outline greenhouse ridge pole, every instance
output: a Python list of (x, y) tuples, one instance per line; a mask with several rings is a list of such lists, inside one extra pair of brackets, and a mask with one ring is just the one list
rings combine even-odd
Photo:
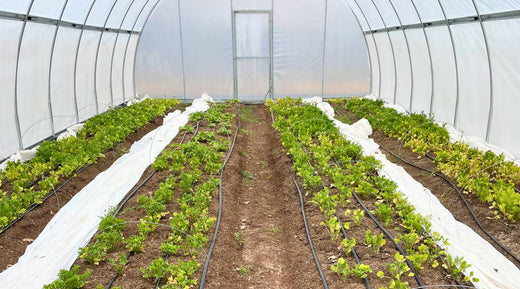
[(93, 0), (93, 1), (85, 18), (80, 34), (79, 38), (77, 43), (76, 52), (74, 63), (74, 102), (76, 117), (76, 122), (79, 123), (79, 108), (77, 96), (77, 67), (79, 55), (79, 51), (84, 32), (84, 28), (86, 24), (94, 6), (97, 0)]
[(111, 15), (118, 0), (114, 0), (114, 3), (113, 3), (105, 21), (103, 26), (103, 30), (101, 32), (98, 42), (97, 46), (95, 59), (94, 64), (94, 92), (96, 108), (96, 114), (99, 114), (99, 103), (98, 99), (97, 82), (97, 77), (98, 63), (99, 53), (100, 47), (104, 33), (106, 29), (106, 26)]
[[(109, 79), (110, 85), (111, 106), (112, 108), (114, 105), (113, 84), (113, 68), (115, 55), (115, 51), (117, 46), (117, 43), (119, 38), (120, 32), (117, 32), (112, 51), (110, 67)], [(121, 23), (118, 30), (122, 30), (121, 29), (131, 8), (134, 4), (136, 0), (132, 0), (125, 12), (124, 16), (122, 18)], [(129, 34), (129, 39), (131, 36), (131, 34)]]
[[(378, 46), (375, 37), (373, 33), (371, 33), (372, 38), (374, 43), (375, 50), (378, 64), (378, 95), (380, 99), (381, 97), (381, 64)], [(368, 26), (369, 30), (372, 30), (369, 22), (364, 12), (361, 8), (357, 0), (353, 0), (356, 5), (361, 13)], [(365, 40), (367, 44), (367, 49), (368, 47), (368, 42), (365, 37)], [(361, 23), (360, 26), (362, 30), (363, 30), (361, 26)], [(371, 83), (371, 88), (372, 86), (372, 81)], [(369, 50), (369, 54), (370, 56), (370, 52)]]
[(325, 0), (324, 23), (323, 43), (322, 58), (322, 63), (321, 92), (321, 96), (323, 99), (324, 95), (324, 90), (325, 70), (325, 64), (326, 46), (327, 28), (327, 24), (328, 0)]
[(56, 131), (55, 133), (55, 128), (53, 112), (52, 106), (51, 89), (52, 69), (52, 65), (55, 47), (56, 40), (57, 36), (65, 9), (66, 9), (69, 0), (66, 0), (60, 14), (54, 34), (52, 44), (50, 58), (49, 62), (48, 95), (48, 105), (50, 120), (51, 128), (52, 132), (52, 136), (55, 137)]
[[(129, 44), (131, 39), (132, 35), (130, 34), (127, 40), (127, 41), (124, 54), (122, 69), (122, 84), (123, 98), (123, 102), (127, 101), (126, 100), (125, 78), (125, 72), (126, 62)], [(143, 11), (150, 1), (151, 0), (146, 0), (145, 4), (142, 7), (140, 11), (136, 17), (131, 29), (131, 31), (134, 31), (137, 23)]]
[(482, 18), (475, 0), (472, 0), (472, 2), (476, 11), (484, 39), (486, 50), (488, 64), (489, 78), (490, 91), (489, 92), (490, 99), (489, 100), (489, 107), (487, 123), (485, 140), (489, 143), (491, 124), (492, 126), (493, 106), (494, 102), (493, 85), (493, 73), (491, 59), (489, 44), (486, 31), (483, 23)]
[(410, 0), (421, 24), (422, 29), (425, 39), (426, 42), (429, 61), (430, 66), (431, 84), (431, 94), (429, 108), (429, 116), (432, 116), (433, 109), (434, 93), (434, 77), (433, 62), (431, 52), (430, 44), (428, 34), (426, 33), (426, 29), (423, 21), (414, 1)]
[[(396, 101), (397, 83), (398, 78), (397, 75), (397, 68), (395, 54), (393, 43), (389, 31), (385, 31), (388, 37), (391, 48), (392, 55), (394, 67), (394, 91), (393, 102), (395, 105)], [(375, 3), (374, 0), (370, 0), (371, 4), (372, 3), (381, 19), (383, 24), (386, 29), (387, 27), (386, 22), (385, 22), (379, 9)]]
[[(410, 73), (410, 77), (411, 85), (410, 90), (409, 111), (412, 112), (413, 97), (414, 85), (413, 69), (412, 60), (409, 43), (407, 35), (404, 28), (402, 30), (406, 45), (408, 54), (409, 62)], [(401, 26), (403, 26), (402, 22), (399, 15), (396, 10), (392, 0), (388, 0), (397, 18), (400, 25)]]
[(26, 25), (30, 12), (34, 3), (34, 0), (31, 0), (28, 10), (24, 18), (22, 26), (20, 33), (18, 44), (17, 55), (15, 70), (14, 96), (14, 111), (15, 121), (18, 139), (19, 145), (19, 149), (23, 149), (23, 143), (22, 139), (20, 122), (18, 108), (18, 76), (21, 47), (22, 43)]
[(454, 116), (453, 125), (456, 126), (457, 120), (458, 111), (459, 103), (459, 95), (460, 91), (459, 84), (459, 74), (458, 63), (457, 54), (456, 50), (452, 31), (450, 23), (447, 16), (444, 8), (440, 0), (437, 0), (442, 12), (445, 19), (446, 25), (447, 26), (451, 42), (454, 57), (456, 77), (456, 98)]
[(142, 26), (141, 30), (141, 34), (138, 39), (136, 45), (136, 47), (134, 55), (133, 72), (134, 98), (137, 97), (137, 93), (135, 77), (136, 71), (136, 65), (137, 53), (142, 35), (142, 31), (144, 31), (150, 17), (153, 13), (158, 5), (162, 0), (157, 0), (152, 8), (149, 12)]
[(183, 83), (183, 98), (185, 101), (186, 97), (186, 86), (185, 67), (184, 57), (183, 38), (182, 30), (181, 9), (180, 0), (177, 0), (178, 12), (179, 33), (180, 43), (181, 60)]

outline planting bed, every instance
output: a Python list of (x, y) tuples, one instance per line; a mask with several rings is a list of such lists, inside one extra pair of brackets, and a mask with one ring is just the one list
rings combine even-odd
[[(177, 102), (171, 102), (163, 109), (158, 110), (158, 116), (153, 117), (152, 115), (146, 116), (152, 120), (145, 122), (143, 121), (139, 128), (129, 130), (127, 136), (122, 141), (114, 143), (109, 149), (105, 151), (101, 157), (97, 155), (83, 164), (77, 163), (77, 172), (70, 175), (61, 175), (57, 180), (55, 188), (59, 188), (53, 196), (48, 198), (43, 202), (30, 211), (26, 212), (26, 215), (0, 234), (0, 249), (4, 255), (0, 259), (0, 272), (13, 265), (24, 252), (26, 248), (40, 233), (57, 211), (69, 201), (78, 192), (101, 172), (108, 168), (123, 154), (127, 152), (132, 144), (143, 136), (161, 125), (163, 120), (163, 115), (169, 111), (173, 111), (177, 109), (183, 109), (184, 105)], [(12, 181), (4, 184), (1, 189), (9, 195), (13, 188)], [(116, 116), (113, 123), (124, 121)], [(32, 189), (38, 191), (38, 185), (36, 182)], [(148, 100), (143, 103), (149, 105)], [(104, 115), (110, 115), (109, 111)], [(81, 165), (85, 166), (82, 168), (78, 167)], [(43, 177), (43, 182), (47, 179)], [(43, 174), (39, 171), (38, 175)], [(54, 162), (52, 166), (57, 165)]]
[[(363, 156), (361, 147), (346, 140), (328, 117), (315, 106), (306, 104), (299, 100), (268, 101), (268, 105), (242, 105), (234, 101), (212, 105), (206, 112), (191, 113), (187, 124), (157, 158), (119, 206), (107, 211), (97, 232), (87, 245), (79, 250), (79, 256), (70, 271), (62, 271), (58, 280), (45, 288), (365, 288), (416, 288), (424, 285), (471, 286), (469, 281), (478, 282), (469, 274), (471, 270), (463, 260), (451, 258), (439, 245), (444, 238), (431, 231), (429, 221), (421, 216), (396, 190), (396, 184), (378, 175), (379, 162), (372, 156)], [(89, 181), (84, 176), (94, 177), (100, 166), (114, 154), (126, 151), (127, 147), (116, 148), (64, 187), (71, 196)], [(410, 160), (416, 160), (417, 156), (393, 140), (376, 132), (376, 139)], [(438, 187), (441, 201), (449, 188), (426, 173), (410, 170), (413, 176), (430, 185)], [(334, 106), (345, 121), (354, 121), (358, 118), (338, 102)], [(56, 210), (52, 197), (40, 207)], [(20, 252), (5, 263), (13, 263), (24, 250), (21, 246)], [(42, 222), (40, 229), (28, 238), (34, 239), (46, 222)], [(445, 206), (452, 205), (457, 201), (451, 198)], [(16, 232), (17, 224), (5, 233)], [(31, 213), (19, 223), (31, 220)], [(421, 164), (433, 168), (431, 162)]]
[[(516, 266), (520, 269), (520, 262), (517, 257), (520, 257), (520, 224), (503, 217), (494, 210), (490, 210), (490, 206), (481, 202), (475, 194), (463, 193), (462, 196), (474, 214), (483, 229), (485, 230), (504, 247), (502, 248), (495, 242), (478, 226), (477, 222), (464, 202), (455, 189), (445, 180), (431, 172), (435, 172), (450, 180), (453, 184), (457, 184), (457, 180), (443, 175), (438, 166), (432, 159), (419, 153), (413, 152), (411, 148), (405, 147), (402, 141), (384, 134), (382, 131), (374, 128), (372, 138), (382, 147), (382, 152), (386, 154), (388, 159), (404, 167), (409, 174), (431, 191), (454, 216), (457, 220), (469, 226), (483, 238), (484, 238), (506, 257)], [(362, 114), (356, 115), (350, 110), (346, 108), (344, 102), (331, 101), (338, 118), (348, 123), (352, 123), (358, 120), (360, 116), (367, 116)], [(460, 193), (469, 189), (458, 187)], [(511, 254), (507, 253), (503, 248), (506, 248)], [(435, 153), (434, 149), (431, 153)]]

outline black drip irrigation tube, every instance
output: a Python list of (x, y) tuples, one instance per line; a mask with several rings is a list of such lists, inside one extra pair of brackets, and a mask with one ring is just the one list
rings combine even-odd
[(219, 204), (216, 225), (215, 230), (206, 258), (200, 283), (200, 289), (204, 288), (206, 276), (209, 268), (211, 255), (215, 245), (216, 241), (221, 220), (222, 208), (222, 179), (225, 167), (230, 157), (235, 145), (237, 136), (240, 128), (241, 127), (241, 123), (239, 114), (237, 114), (238, 123), (233, 140), (231, 147), (225, 159), (220, 172), (219, 193)]
[[(317, 257), (310, 232), (307, 221), (305, 210), (303, 197), (301, 189), (296, 180), (296, 171), (293, 171), (293, 182), (297, 190), (299, 196), (301, 212), (303, 220), (307, 238), (311, 252), (321, 279), (324, 288), (327, 289), (329, 288), (327, 283), (326, 278), (321, 268), (321, 265)], [(274, 124), (274, 115), (271, 110), (271, 119)]]
[(305, 228), (307, 237), (312, 254), (319, 273), (324, 288), (327, 289), (329, 288), (325, 277), (315, 251), (312, 240), (311, 236), (306, 217), (303, 198), (301, 190), (296, 180), (296, 173), (294, 170), (293, 175), (293, 182), (298, 192), (300, 201), (301, 212), (304, 223)]
[[(414, 275), (414, 277), (420, 287), (425, 286), (414, 267), (412, 263), (406, 258), (407, 254), (395, 240), (395, 239), (374, 216), (357, 195), (353, 189), (352, 191), (352, 195), (363, 209), (376, 225), (390, 240), (394, 244), (395, 248), (399, 251), (399, 253), (405, 257), (405, 261), (410, 269)], [(338, 161), (334, 157), (334, 161), (338, 167), (342, 168), (341, 167)]]
[[(403, 158), (392, 152), (383, 146), (379, 145), (382, 149), (389, 153), (400, 161), (408, 165), (416, 168), (430, 173), (442, 179), (446, 182), (455, 190), (467, 209), (470, 213), (480, 230), (498, 246), (503, 250), (517, 262), (520, 264), (520, 258), (519, 258), (502, 244), (497, 240), (483, 227), (478, 218), (467, 202), (457, 186), (442, 174), (428, 169), (412, 163), (405, 160)], [(433, 158), (429, 157), (430, 158), (433, 160)]]
[[(144, 186), (158, 171), (159, 170), (155, 169), (150, 173), (150, 175), (143, 180), (134, 190), (131, 191), (121, 203), (118, 207), (114, 213), (114, 216), (117, 216), (129, 200), (134, 196), (136, 192)], [(112, 288), (113, 284), (117, 279), (119, 277), (119, 273), (116, 271), (113, 276), (109, 282), (105, 287), (105, 289), (109, 289)], [(196, 127), (196, 129), (192, 137), (192, 138), (197, 134), (199, 127), (199, 123), (201, 122), (197, 122)], [(180, 144), (182, 144), (186, 138), (187, 132), (184, 132), (183, 136), (180, 142)], [(129, 259), (132, 254), (132, 252), (128, 252), (126, 256), (127, 260)]]

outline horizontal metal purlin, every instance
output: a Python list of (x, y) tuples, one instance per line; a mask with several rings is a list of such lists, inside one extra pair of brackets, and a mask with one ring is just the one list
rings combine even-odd
[[(140, 35), (142, 33), (138, 31), (119, 29), (104, 28), (99, 26), (89, 25), (84, 25), (76, 23), (64, 21), (59, 21), (55, 19), (36, 16), (29, 16), (26, 21), (29, 22), (57, 26), (59, 22), (59, 27), (64, 27), (94, 31), (101, 31), (119, 33), (123, 33)], [(24, 21), (25, 15), (21, 14), (2, 11), (0, 11), (0, 19), (3, 19), (19, 21)]]
[[(403, 25), (401, 26), (393, 26), (385, 28), (377, 29), (363, 32), (365, 35), (370, 34), (398, 30), (414, 29), (433, 26), (445, 26), (447, 22), (443, 19), (441, 20), (421, 23)], [(483, 22), (490, 21), (510, 19), (515, 19), (520, 18), (520, 10), (515, 10), (511, 11), (495, 13), (483, 14), (481, 16)], [(448, 20), (450, 25), (455, 24), (459, 24), (475, 22), (480, 21), (476, 15), (474, 16), (468, 16), (457, 18), (453, 18)]]
[(241, 59), (270, 59), (270, 57), (257, 57), (251, 56), (253, 57), (235, 57), (234, 59), (240, 60)]

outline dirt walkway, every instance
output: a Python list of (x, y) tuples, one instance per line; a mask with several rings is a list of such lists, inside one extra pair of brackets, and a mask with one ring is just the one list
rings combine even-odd
[(270, 114), (263, 104), (253, 106), (242, 106), (241, 113), (242, 126), (232, 155), (227, 165), (223, 180), (223, 202), (222, 221), (216, 245), (212, 257), (205, 288), (319, 288), (321, 284), (306, 238), (297, 195), (292, 180), (292, 162), (282, 150), (282, 146), (271, 124)]

